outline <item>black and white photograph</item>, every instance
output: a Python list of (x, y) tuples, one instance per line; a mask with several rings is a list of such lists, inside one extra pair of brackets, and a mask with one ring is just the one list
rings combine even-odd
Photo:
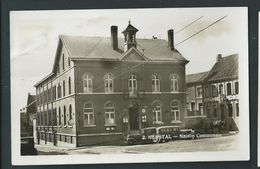
[(249, 116), (248, 39), (248, 12), (246, 7), (223, 7), (207, 8), (160, 8), (116, 9), (60, 10), (10, 11), (11, 110), (12, 158), (12, 165), (29, 165), (127, 163), (167, 162), (212, 161), (241, 161), (249, 160)]

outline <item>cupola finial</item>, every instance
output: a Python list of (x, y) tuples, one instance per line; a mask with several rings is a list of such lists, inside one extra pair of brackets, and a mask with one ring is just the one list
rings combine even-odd
[(130, 25), (131, 23), (130, 18), (128, 22)]

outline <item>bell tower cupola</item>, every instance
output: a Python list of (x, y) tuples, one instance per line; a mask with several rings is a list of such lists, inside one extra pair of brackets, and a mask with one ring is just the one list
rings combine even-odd
[(132, 26), (129, 19), (129, 23), (126, 29), (122, 32), (124, 35), (124, 51), (126, 51), (130, 49), (131, 47), (135, 47), (135, 49), (137, 45), (136, 38), (136, 32), (138, 32), (138, 28), (137, 30), (134, 26)]

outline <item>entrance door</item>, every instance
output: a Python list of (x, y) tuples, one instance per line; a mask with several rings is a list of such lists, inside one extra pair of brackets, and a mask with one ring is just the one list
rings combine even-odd
[(224, 120), (225, 118), (225, 111), (224, 104), (221, 104), (220, 107), (221, 120)]
[(138, 109), (133, 107), (134, 108), (129, 108), (129, 118), (130, 126), (130, 130), (137, 130), (139, 129), (138, 120)]

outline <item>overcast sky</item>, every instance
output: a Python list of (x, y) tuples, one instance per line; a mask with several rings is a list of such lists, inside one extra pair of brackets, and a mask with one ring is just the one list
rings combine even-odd
[(12, 111), (19, 113), (19, 109), (26, 105), (26, 101), (28, 92), (35, 94), (35, 88), (32, 86), (51, 72), (54, 60), (59, 34), (90, 36), (97, 36), (110, 37), (110, 25), (118, 25), (119, 38), (124, 35), (120, 33), (127, 27), (129, 18), (132, 25), (139, 29), (137, 33), (137, 38), (145, 38), (150, 39), (154, 36), (163, 39), (167, 39), (167, 29), (174, 29), (176, 32), (195, 20), (202, 16), (203, 17), (187, 28), (175, 35), (174, 40), (176, 44), (226, 15), (227, 17), (192, 38), (177, 46), (177, 50), (187, 59), (190, 61), (186, 67), (186, 74), (208, 71), (214, 65), (217, 53), (225, 56), (236, 53), (240, 54), (240, 57), (247, 57), (245, 52), (247, 48), (246, 44), (247, 40), (247, 8), (176, 8), (174, 9), (167, 8), (163, 9), (142, 9), (98, 10), (73, 10), (51, 11), (19, 11), (11, 12), (10, 16), (11, 48), (11, 95)]

